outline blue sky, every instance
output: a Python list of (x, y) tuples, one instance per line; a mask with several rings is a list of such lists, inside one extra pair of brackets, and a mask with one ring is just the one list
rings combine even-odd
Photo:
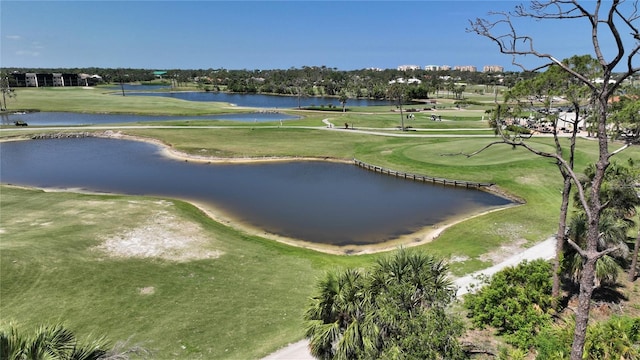
[[(14, 1), (1, 0), (0, 5), (0, 66), (37, 68), (90, 67), (165, 69), (282, 69), (321, 66), (349, 70), (372, 67), (395, 68), (400, 65), (475, 65), (481, 70), (483, 65), (502, 65), (508, 70), (515, 70), (509, 56), (499, 54), (497, 47), (487, 39), (465, 31), (471, 18), (485, 17), (489, 11), (512, 10), (520, 1), (449, 0), (445, 1), (168, 1)], [(543, 50), (561, 58), (593, 52), (589, 39), (589, 28), (558, 21), (543, 24), (528, 23), (526, 28)], [(533, 57), (524, 62), (533, 65)]]

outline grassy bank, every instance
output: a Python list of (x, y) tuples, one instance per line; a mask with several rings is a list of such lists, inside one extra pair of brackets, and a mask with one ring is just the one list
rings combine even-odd
[[(362, 266), (374, 260), (374, 255), (336, 256), (288, 246), (245, 233), (214, 221), (193, 205), (174, 199), (52, 192), (0, 186), (0, 309), (3, 323), (14, 321), (23, 326), (62, 321), (79, 334), (103, 334), (114, 340), (128, 340), (155, 350), (157, 359), (241, 359), (258, 358), (303, 336), (301, 316), (317, 276), (327, 269), (346, 266)], [(503, 255), (502, 245), (528, 246), (551, 235), (556, 229), (561, 179), (554, 163), (521, 150), (498, 145), (470, 159), (459, 153), (475, 151), (491, 141), (492, 137), (391, 137), (365, 134), (354, 131), (328, 131), (311, 127), (324, 127), (322, 119), (329, 118), (338, 126), (346, 121), (360, 127), (392, 127), (399, 123), (401, 116), (386, 109), (362, 109), (344, 114), (291, 111), (305, 118), (289, 121), (280, 129), (277, 123), (224, 123), (232, 128), (201, 128), (218, 122), (171, 121), (180, 129), (139, 129), (123, 128), (116, 130), (134, 136), (157, 139), (185, 154), (219, 157), (312, 157), (360, 160), (395, 170), (453, 179), (496, 183), (502, 191), (525, 200), (525, 204), (470, 219), (448, 228), (437, 239), (419, 248), (451, 259), (453, 274), (460, 275), (485, 267)], [(191, 115), (238, 111), (221, 104), (191, 102), (159, 97), (121, 97), (100, 89), (21, 89), (8, 106), (53, 111), (117, 112)], [(464, 113), (467, 118), (435, 123), (419, 113), (415, 120), (422, 127), (436, 129), (447, 135), (483, 132), (482, 110), (450, 110), (447, 116)], [(597, 144), (590, 140), (579, 140), (576, 168), (583, 169), (597, 155)], [(0, 137), (48, 131), (31, 127), (27, 129), (2, 129)], [(531, 140), (538, 148), (553, 151), (551, 138), (535, 138)], [(617, 155), (621, 162), (630, 157), (640, 162), (640, 152), (634, 149)]]
[(30, 110), (64, 112), (111, 113), (179, 115), (196, 115), (239, 112), (238, 108), (234, 108), (228, 103), (192, 102), (172, 98), (152, 96), (122, 96), (117, 89), (70, 87), (48, 87), (46, 88), (20, 88), (15, 90), (16, 96), (8, 101), (7, 107), (9, 111)]
[[(129, 340), (157, 351), (153, 358), (204, 359), (220, 358), (247, 359), (260, 357), (299, 337), (302, 312), (315, 279), (324, 269), (342, 265), (360, 265), (370, 257), (338, 257), (290, 247), (271, 241), (245, 235), (213, 221), (191, 205), (177, 201), (132, 197), (40, 192), (3, 186), (1, 192), (3, 238), (0, 244), (0, 259), (2, 306), (2, 321), (33, 325), (61, 321), (80, 334), (104, 334), (115, 340)], [(158, 247), (157, 242), (167, 243), (178, 238), (190, 248)], [(144, 227), (154, 226), (149, 242), (141, 241)], [(179, 230), (168, 227), (166, 222), (158, 223), (159, 218), (181, 224)]]

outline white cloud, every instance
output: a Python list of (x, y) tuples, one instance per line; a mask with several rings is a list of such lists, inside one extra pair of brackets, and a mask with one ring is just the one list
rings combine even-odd
[(14, 40), (20, 40), (23, 38), (19, 35), (7, 35), (5, 36), (7, 39)]
[(36, 57), (40, 56), (40, 52), (36, 51), (26, 50), (18, 50), (16, 53), (16, 55), (21, 56), (27, 56)]

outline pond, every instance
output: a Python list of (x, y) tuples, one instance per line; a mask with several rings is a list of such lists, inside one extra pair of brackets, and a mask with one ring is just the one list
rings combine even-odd
[(340, 246), (380, 244), (439, 224), (510, 204), (509, 200), (482, 191), (421, 183), (371, 172), (349, 164), (322, 162), (285, 162), (242, 164), (212, 164), (181, 161), (165, 157), (158, 146), (144, 142), (99, 138), (36, 140), (0, 143), (0, 165), (2, 169), (2, 183), (51, 188), (76, 188), (99, 192), (145, 195), (179, 198), (209, 205), (230, 219), (271, 234), (314, 243)]
[(130, 123), (158, 121), (185, 120), (213, 120), (251, 122), (266, 122), (270, 121), (300, 119), (299, 116), (291, 115), (275, 112), (259, 112), (194, 116), (153, 116), (125, 114), (95, 114), (81, 113), (59, 112), (33, 112), (29, 113), (0, 114), (1, 125), (13, 125), (18, 121), (23, 121), (32, 126), (55, 126), (78, 125), (94, 125), (120, 123)]
[[(343, 107), (337, 97), (310, 97), (284, 96), (260, 94), (247, 94), (216, 92), (126, 92), (126, 95), (141, 96), (155, 96), (170, 97), (183, 100), (194, 101), (223, 102), (230, 103), (238, 106), (245, 107), (287, 109), (312, 106), (325, 106), (332, 105), (338, 108)], [(346, 103), (346, 107), (363, 106), (367, 106), (392, 105), (392, 103), (386, 100), (362, 99), (348, 99)]]

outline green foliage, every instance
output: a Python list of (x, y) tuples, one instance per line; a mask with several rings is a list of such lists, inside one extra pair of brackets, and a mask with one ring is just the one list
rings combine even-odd
[[(596, 263), (596, 286), (614, 284), (617, 280), (618, 274), (626, 263), (630, 251), (627, 243), (629, 230), (635, 226), (633, 218), (636, 214), (636, 206), (640, 205), (640, 200), (635, 188), (636, 178), (631, 168), (612, 162), (605, 172), (605, 176), (599, 194), (600, 202), (605, 205), (601, 213), (598, 226), (599, 234), (597, 246), (598, 252), (614, 247), (618, 249), (599, 258)], [(564, 248), (563, 271), (573, 282), (578, 283), (581, 275), (583, 259), (575, 249), (566, 243)], [(572, 216), (568, 234), (569, 238), (584, 249), (587, 241), (588, 218), (584, 211), (580, 210)], [(592, 164), (585, 169), (585, 177), (582, 181), (585, 188), (590, 190), (590, 185), (596, 173), (596, 167)], [(576, 207), (580, 206), (580, 198), (576, 195), (574, 199)], [(590, 191), (585, 191), (586, 200), (590, 203)]]
[(515, 125), (507, 125), (505, 130), (509, 131), (510, 133), (521, 134), (530, 134), (531, 132), (531, 130), (527, 128), (521, 126)]
[(585, 351), (588, 355), (587, 359), (640, 359), (640, 318), (634, 318), (614, 316), (605, 322), (601, 322), (594, 324), (588, 328), (585, 346)]
[(467, 99), (463, 100), (457, 100), (453, 103), (456, 105), (465, 106), (471, 105), (475, 105), (482, 106), (487, 104), (481, 102)]
[(102, 339), (98, 339), (86, 342), (88, 344), (80, 344), (77, 339), (74, 333), (60, 324), (48, 326), (44, 325), (35, 330), (34, 334), (28, 334), (22, 333), (14, 326), (9, 326), (0, 330), (0, 358), (10, 360), (33, 359), (70, 360), (91, 360), (104, 359), (108, 354), (106, 349), (107, 343)]
[[(587, 330), (584, 352), (586, 360), (616, 360), (620, 359), (631, 360), (640, 360), (640, 317), (613, 316), (607, 320), (591, 324)], [(537, 354), (536, 359), (560, 360), (569, 359), (570, 351), (575, 323), (575, 319), (571, 318), (565, 322), (547, 328), (540, 332), (536, 338), (535, 347)]]
[(517, 266), (504, 269), (493, 276), (485, 287), (465, 297), (464, 306), (469, 310), (468, 315), (475, 326), (482, 328), (489, 326), (495, 327), (508, 343), (523, 349), (530, 347), (533, 343), (534, 336), (540, 329), (551, 322), (552, 305), (551, 286), (551, 275), (552, 269), (549, 263), (543, 260), (536, 260), (529, 262), (525, 261)]
[(498, 360), (524, 360), (526, 359), (528, 354), (525, 350), (520, 349), (516, 349), (505, 347), (503, 347), (499, 349), (498, 358)]
[(318, 282), (317, 290), (305, 315), (307, 326), (306, 336), (310, 339), (310, 347), (313, 355), (321, 359), (404, 359), (408, 358), (433, 359), (460, 359), (466, 357), (457, 340), (464, 330), (461, 321), (445, 309), (455, 296), (454, 288), (446, 275), (448, 268), (443, 262), (423, 253), (411, 252), (401, 249), (392, 256), (379, 259), (370, 271), (352, 269), (341, 272), (330, 272)]

